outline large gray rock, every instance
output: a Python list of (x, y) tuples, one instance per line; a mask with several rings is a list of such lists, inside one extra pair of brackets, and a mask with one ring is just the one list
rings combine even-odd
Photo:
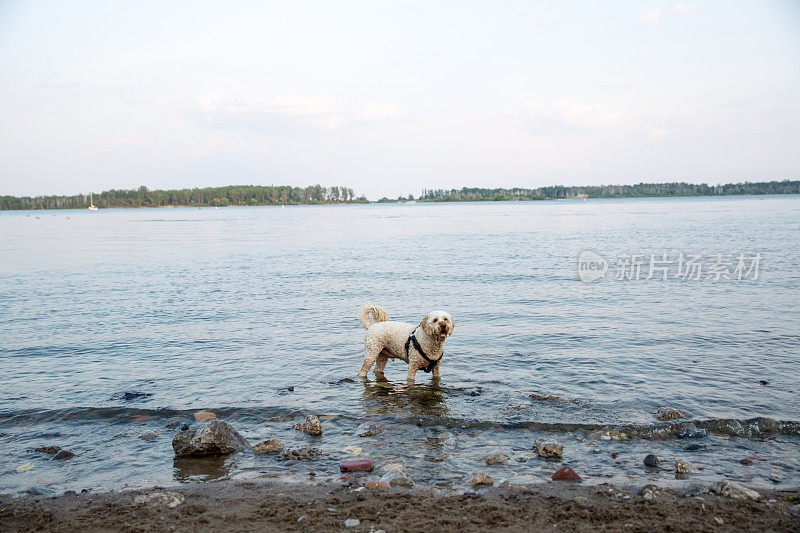
[(176, 457), (197, 457), (227, 455), (249, 447), (247, 440), (227, 423), (219, 420), (211, 420), (196, 431), (185, 430), (177, 434), (173, 440), (172, 444)]

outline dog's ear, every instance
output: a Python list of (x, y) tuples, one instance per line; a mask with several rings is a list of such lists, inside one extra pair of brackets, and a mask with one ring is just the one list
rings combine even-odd
[(430, 335), (431, 334), (430, 327), (430, 313), (427, 313), (422, 319), (419, 326), (425, 333)]
[(455, 325), (454, 318), (453, 320), (452, 316), (449, 316), (449, 326), (448, 335), (451, 335), (454, 329)]

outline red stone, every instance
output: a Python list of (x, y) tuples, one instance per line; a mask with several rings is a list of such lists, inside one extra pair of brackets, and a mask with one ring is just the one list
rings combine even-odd
[(558, 470), (553, 474), (552, 479), (556, 481), (569, 481), (580, 482), (581, 478), (575, 471), (566, 465)]
[(346, 483), (350, 483), (351, 481), (351, 477), (349, 474), (345, 474), (341, 476), (338, 479)]
[(611, 455), (612, 458), (616, 458), (618, 455), (618, 453), (616, 452), (612, 452)]
[(350, 460), (345, 460), (340, 463), (340, 471), (343, 472), (366, 471), (373, 471), (374, 467), (372, 459), (352, 459)]

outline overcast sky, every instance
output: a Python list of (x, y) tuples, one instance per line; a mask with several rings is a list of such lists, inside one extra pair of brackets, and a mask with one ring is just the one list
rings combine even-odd
[(0, 1), (0, 195), (64, 194), (134, 187), (173, 188), (235, 184), (347, 185), (373, 199), (435, 188), (470, 186), (494, 187), (620, 183), (673, 180), (714, 183), (743, 180), (800, 178), (800, 3), (795, 0), (666, 2), (653, 0), (545, 2), (393, 1), (336, 2), (70, 1)]

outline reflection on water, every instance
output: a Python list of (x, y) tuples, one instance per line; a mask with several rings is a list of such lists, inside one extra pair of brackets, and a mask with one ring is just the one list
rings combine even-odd
[(434, 419), (447, 417), (449, 413), (445, 400), (446, 396), (444, 389), (434, 382), (427, 384), (418, 383), (410, 384), (403, 382), (392, 382), (382, 376), (377, 376), (373, 381), (368, 377), (362, 379), (364, 389), (361, 401), (364, 412), (376, 416), (389, 416), (406, 417), (410, 415), (417, 416), (427, 419)]
[(213, 457), (191, 458), (180, 458), (176, 457), (173, 461), (173, 476), (174, 480), (179, 482), (202, 481), (209, 481), (222, 478), (231, 474), (235, 465), (235, 457)]

